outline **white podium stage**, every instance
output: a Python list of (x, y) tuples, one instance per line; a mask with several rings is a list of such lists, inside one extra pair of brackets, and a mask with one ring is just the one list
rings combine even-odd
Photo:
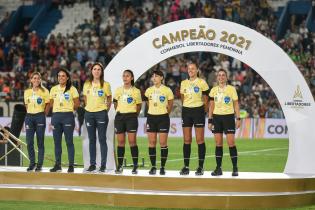
[(180, 176), (178, 171), (167, 171), (166, 176), (154, 175), (148, 175), (148, 170), (139, 170), (138, 175), (132, 175), (131, 170), (125, 169), (122, 175), (116, 175), (113, 170), (107, 171), (104, 173), (84, 173), (82, 168), (75, 169), (75, 173), (70, 174), (66, 173), (66, 167), (62, 173), (52, 173), (48, 172), (48, 168), (44, 168), (43, 172), (26, 172), (26, 168), (22, 167), (0, 167), (0, 178), (1, 182), (0, 187), (0, 200), (35, 201), (72, 203), (81, 204), (94, 204), (110, 206), (173, 208), (229, 209), (234, 208), (263, 208), (294, 207), (315, 204), (315, 176), (290, 175), (281, 173), (266, 173), (240, 172), (239, 177), (232, 177), (230, 172), (224, 172), (223, 176), (217, 177), (212, 177), (208, 171), (202, 176), (195, 176), (193, 171), (189, 176)]

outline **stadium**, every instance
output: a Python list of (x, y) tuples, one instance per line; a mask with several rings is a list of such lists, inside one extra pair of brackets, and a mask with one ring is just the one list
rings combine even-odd
[[(315, 209), (314, 166), (314, 133), (315, 55), (314, 50), (315, 12), (315, 1), (305, 0), (290, 1), (284, 0), (222, 0), (218, 1), (204, 0), (144, 0), (116, 1), (94, 0), (88, 1), (62, 0), (0, 0), (0, 132), (1, 136), (0, 153), (1, 198), (0, 209), (44, 208), (51, 209), (65, 208), (82, 209), (143, 209), (147, 208), (210, 209), (278, 209)], [(232, 132), (226, 129), (225, 118), (222, 131), (217, 130), (216, 106), (218, 100), (223, 100), (225, 104), (232, 104)], [(222, 83), (218, 75), (225, 73), (225, 87), (234, 87), (235, 94), (224, 98), (212, 91)], [(91, 119), (105, 116), (103, 110), (107, 116), (105, 131), (100, 125), (91, 136)], [(196, 100), (197, 91), (202, 99), (202, 111), (188, 105), (187, 100)], [(149, 93), (157, 84), (165, 87), (162, 98)], [(30, 137), (30, 120), (35, 120), (38, 127), (46, 125)], [(33, 86), (40, 83), (40, 90), (48, 94), (36, 99)], [(194, 71), (198, 72), (197, 87), (183, 87), (195, 76)], [(159, 113), (157, 130), (151, 128), (156, 125), (151, 113)], [(96, 76), (103, 89), (94, 92)], [(218, 139), (224, 132), (225, 139), (221, 145)], [(164, 104), (166, 96), (166, 110), (156, 103)], [(129, 89), (119, 88), (131, 82)], [(133, 127), (132, 120), (136, 120), (137, 127)], [(61, 86), (67, 86), (62, 95)], [(193, 137), (189, 142), (189, 132)], [(190, 163), (186, 161), (188, 152)], [(68, 81), (72, 82), (68, 89)], [(212, 130), (207, 128), (213, 124)], [(126, 104), (120, 104), (124, 99)]]

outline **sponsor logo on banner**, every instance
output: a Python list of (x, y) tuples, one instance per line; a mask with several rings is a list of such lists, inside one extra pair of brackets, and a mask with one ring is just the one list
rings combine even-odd
[(299, 85), (297, 85), (297, 87), (293, 95), (293, 97), (292, 101), (289, 101), (285, 102), (285, 106), (291, 107), (292, 108), (296, 110), (299, 110), (304, 108), (305, 107), (311, 106), (311, 103), (309, 102), (305, 102), (303, 99), (302, 91), (301, 90)]

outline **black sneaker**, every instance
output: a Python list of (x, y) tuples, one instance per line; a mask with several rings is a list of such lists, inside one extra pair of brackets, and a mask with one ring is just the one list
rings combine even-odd
[(36, 165), (35, 162), (34, 164), (30, 164), (28, 168), (27, 167), (27, 172), (33, 171), (35, 169)]
[(61, 172), (62, 170), (61, 165), (57, 164), (55, 164), (53, 168), (50, 169), (50, 172)]
[(123, 167), (122, 166), (118, 166), (116, 170), (115, 171), (116, 174), (122, 174), (123, 170)]
[(96, 166), (94, 165), (90, 165), (88, 169), (85, 171), (90, 172), (92, 172), (96, 170)]
[(199, 167), (198, 167), (195, 172), (196, 177), (197, 176), (200, 176), (204, 174), (204, 172), (203, 168)]
[(189, 175), (189, 171), (190, 173), (189, 168), (190, 167), (185, 166), (181, 169), (180, 174), (181, 175)]
[(138, 173), (137, 168), (138, 170), (138, 166), (134, 166), (132, 170), (132, 174), (137, 174)]
[(153, 168), (152, 166), (149, 172), (150, 175), (155, 175), (156, 173), (156, 169), (157, 171), (156, 167), (153, 166)]
[(233, 176), (238, 176), (238, 168), (237, 167), (233, 167), (232, 177)]
[(166, 174), (165, 169), (166, 168), (162, 167), (160, 169), (160, 175), (165, 175)]
[(73, 165), (69, 165), (67, 172), (69, 173), (73, 173), (74, 171), (74, 166)]
[(217, 168), (210, 174), (213, 176), (219, 176), (223, 174), (222, 171), (222, 169), (221, 168)]
[(106, 168), (106, 166), (105, 165), (101, 165), (100, 170), (99, 168), (99, 172), (105, 172)]
[(35, 172), (39, 172), (42, 171), (42, 165), (37, 165), (35, 169)]

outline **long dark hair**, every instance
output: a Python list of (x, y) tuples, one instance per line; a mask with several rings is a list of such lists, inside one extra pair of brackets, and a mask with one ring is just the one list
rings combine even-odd
[(126, 71), (125, 69), (123, 73), (128, 72), (130, 75), (131, 73), (131, 75), (133, 79), (131, 81), (131, 86), (134, 86), (135, 82), (134, 81), (134, 75), (133, 71), (132, 71), (128, 69)]
[(197, 69), (197, 76), (199, 79), (200, 75), (200, 72), (198, 63), (195, 61), (190, 61), (187, 63), (187, 67), (190, 65), (195, 65)]
[(70, 91), (70, 89), (72, 85), (71, 77), (70, 74), (66, 68), (60, 68), (57, 73), (57, 77), (58, 77), (59, 72), (63, 72), (67, 75), (68, 79), (66, 83), (66, 87), (64, 93), (66, 93), (69, 89)]
[(89, 81), (91, 85), (94, 78), (92, 72), (92, 71), (94, 67), (95, 66), (97, 65), (101, 67), (101, 70), (100, 83), (101, 88), (103, 88), (104, 82), (104, 66), (101, 64), (103, 63), (97, 62), (93, 64), (90, 69), (90, 73), (88, 81)]

